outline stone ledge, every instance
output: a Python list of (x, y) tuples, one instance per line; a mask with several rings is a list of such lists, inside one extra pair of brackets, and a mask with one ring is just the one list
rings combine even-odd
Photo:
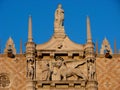
[(66, 81), (37, 81), (37, 86), (41, 88), (48, 87), (55, 87), (58, 88), (56, 87), (61, 88), (76, 87), (85, 87), (86, 85), (86, 81), (82, 80), (83, 81), (78, 81), (68, 80)]

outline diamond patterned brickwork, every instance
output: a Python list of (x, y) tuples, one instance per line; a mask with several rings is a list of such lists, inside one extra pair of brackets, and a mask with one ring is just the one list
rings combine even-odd
[(112, 59), (108, 59), (103, 57), (100, 58), (100, 57), (96, 59), (96, 68), (97, 74), (98, 86), (98, 90), (120, 90), (120, 56), (118, 57), (113, 57)]
[[(96, 69), (97, 73), (98, 87), (99, 90), (119, 90), (120, 88), (120, 56), (118, 57), (113, 57), (112, 59), (108, 59), (103, 57), (97, 57), (96, 60)], [(2, 55), (0, 55), (0, 73), (7, 73), (10, 79), (10, 86), (4, 89), (2, 88), (0, 88), (0, 90), (25, 90), (26, 88), (26, 61), (25, 56), (21, 55), (17, 55), (16, 57), (12, 59), (7, 57), (8, 56)]]
[[(8, 57), (4, 55), (0, 55), (0, 73), (7, 73), (10, 79), (10, 85), (8, 87), (4, 88), (0, 88), (0, 90), (25, 90), (26, 86), (26, 63), (25, 56), (21, 55), (18, 55), (14, 58), (8, 58)], [(8, 88), (10, 89), (7, 89)]]

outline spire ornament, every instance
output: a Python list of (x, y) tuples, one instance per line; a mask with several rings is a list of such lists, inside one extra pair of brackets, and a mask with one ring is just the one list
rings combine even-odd
[(105, 54), (105, 51), (110, 53), (111, 54), (112, 54), (112, 50), (110, 45), (109, 42), (106, 37), (105, 37), (102, 43), (100, 51), (100, 54)]
[[(30, 80), (34, 80), (35, 78), (35, 74), (36, 70), (35, 72), (36, 65), (35, 63), (36, 63), (35, 53), (36, 49), (35, 51), (36, 46), (34, 42), (33, 43), (32, 30), (32, 18), (30, 14), (28, 24), (28, 42), (26, 44), (26, 55), (27, 69), (27, 74), (26, 72), (27, 76), (27, 79)], [(28, 90), (29, 90), (29, 89), (28, 88)]]
[(88, 16), (87, 17), (87, 43), (90, 42), (92, 42), (91, 32), (90, 27), (90, 20)]
[(6, 55), (9, 51), (10, 50), (13, 52), (11, 53), (15, 55), (16, 54), (16, 50), (15, 45), (12, 38), (10, 36), (6, 44), (6, 46), (4, 50), (4, 52)]
[(28, 28), (28, 42), (32, 42), (33, 41), (32, 34), (32, 19), (31, 15), (29, 15)]

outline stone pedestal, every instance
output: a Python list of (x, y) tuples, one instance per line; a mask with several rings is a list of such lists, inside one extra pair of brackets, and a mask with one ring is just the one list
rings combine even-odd
[(57, 38), (64, 38), (66, 35), (64, 29), (64, 27), (60, 27), (62, 28), (55, 28), (54, 33), (54, 37)]
[(97, 81), (88, 81), (87, 83), (86, 90), (98, 90), (98, 86), (96, 85), (98, 85)]
[(27, 83), (26, 90), (36, 90), (36, 83), (37, 82), (33, 81), (28, 80)]

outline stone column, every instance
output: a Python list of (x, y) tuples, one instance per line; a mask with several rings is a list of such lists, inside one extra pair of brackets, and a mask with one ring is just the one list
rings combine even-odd
[(34, 81), (28, 80), (27, 83), (26, 90), (36, 90), (36, 82)]

